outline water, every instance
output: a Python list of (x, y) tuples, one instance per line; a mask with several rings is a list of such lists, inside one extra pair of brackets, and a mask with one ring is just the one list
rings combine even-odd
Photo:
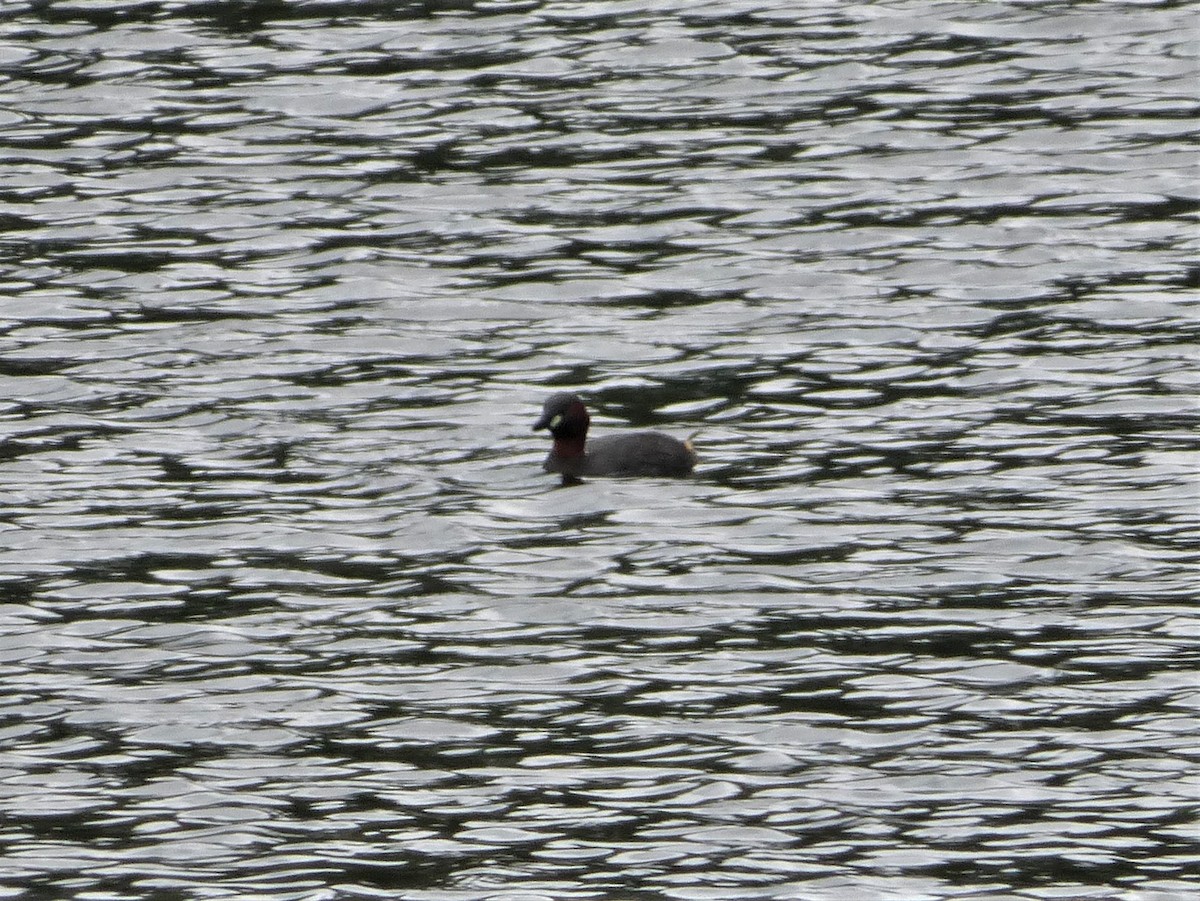
[[(1197, 302), (1194, 12), (1184, 3), (631, 3), (5, 4), (0, 18), (0, 837), (0, 896), (24, 899), (931, 899), (1188, 899), (1197, 891)], [(528, 431), (546, 394), (567, 387), (587, 394), (596, 434), (641, 425), (697, 436), (702, 463), (691, 481), (596, 481), (564, 490), (539, 470), (547, 441)]]

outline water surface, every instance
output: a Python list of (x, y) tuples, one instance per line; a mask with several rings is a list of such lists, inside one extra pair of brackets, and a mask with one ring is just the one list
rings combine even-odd
[[(19, 899), (901, 899), (1187, 899), (1196, 892), (1198, 419), (1194, 13), (1182, 3), (626, 3), (6, 4), (0, 28), (0, 894)], [(584, 392), (598, 433), (643, 426), (696, 437), (703, 462), (691, 480), (596, 481), (565, 490), (540, 471), (546, 440), (528, 430), (548, 392)]]

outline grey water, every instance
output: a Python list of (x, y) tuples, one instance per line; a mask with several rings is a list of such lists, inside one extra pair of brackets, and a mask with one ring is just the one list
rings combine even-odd
[[(67, 0), (0, 4), (0, 898), (36, 900), (621, 899), (973, 899), (1185, 899), (1200, 891), (1200, 626), (1197, 22), (1188, 2), (684, 2), (667, 0), (249, 3)], [(690, 480), (593, 480), (565, 489), (540, 469), (548, 441), (529, 430), (546, 395), (564, 389), (586, 396), (595, 435), (644, 426), (694, 438), (702, 462)]]

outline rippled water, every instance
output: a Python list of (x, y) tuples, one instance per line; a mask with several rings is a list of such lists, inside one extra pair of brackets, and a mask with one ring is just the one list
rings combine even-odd
[[(27, 899), (935, 899), (1189, 899), (1197, 889), (1198, 434), (1195, 23), (1190, 3), (841, 3), (525, 2), (245, 4), (76, 1), (0, 7), (0, 896)], [(564, 490), (539, 469), (547, 441), (528, 431), (546, 394), (568, 387), (588, 396), (596, 433), (637, 425), (697, 436), (702, 463), (692, 480), (595, 481)]]

